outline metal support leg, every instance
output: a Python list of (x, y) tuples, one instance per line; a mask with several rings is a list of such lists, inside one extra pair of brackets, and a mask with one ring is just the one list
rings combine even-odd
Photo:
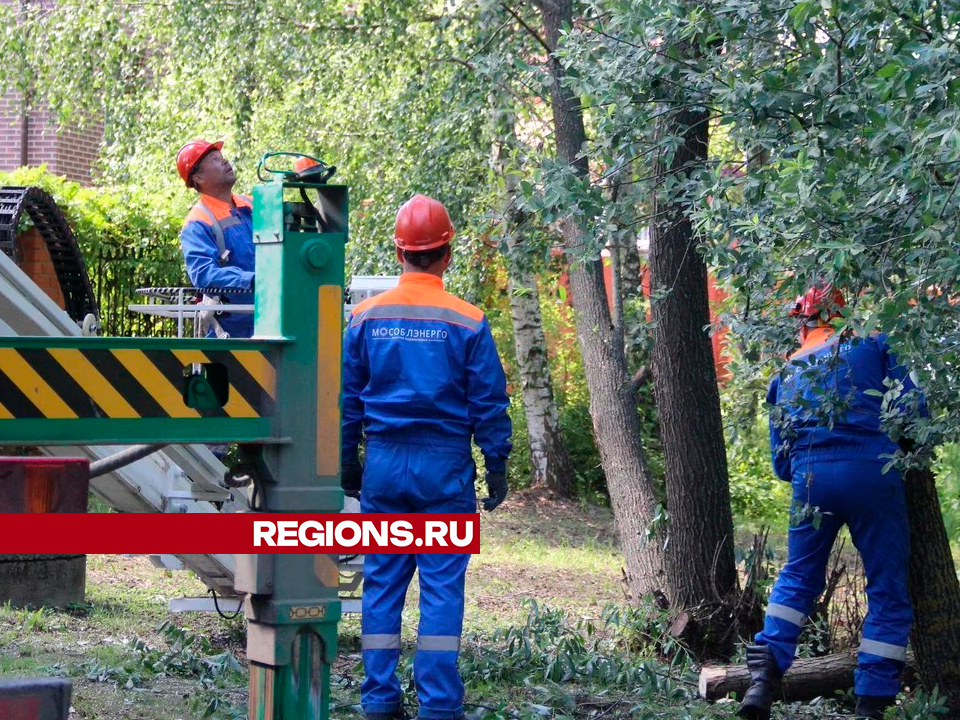
[(283, 665), (266, 665), (250, 662), (249, 704), (248, 720), (327, 720), (329, 716), (329, 695), (331, 667), (335, 653), (336, 624), (326, 624), (322, 626), (306, 626), (295, 635), (291, 642), (290, 663)]
[(341, 613), (338, 599), (339, 573), (336, 556), (318, 555), (239, 555), (237, 559), (236, 587), (239, 592), (248, 592), (244, 607), (248, 622), (247, 655), (250, 662), (249, 698), (249, 720), (329, 720), (329, 672), (336, 655), (337, 626)]

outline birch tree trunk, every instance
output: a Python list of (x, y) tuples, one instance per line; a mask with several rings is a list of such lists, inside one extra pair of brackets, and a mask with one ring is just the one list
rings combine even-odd
[(533, 474), (533, 485), (545, 487), (562, 497), (573, 497), (575, 493), (575, 469), (561, 431), (553, 390), (533, 254), (523, 241), (522, 218), (516, 196), (517, 176), (506, 171), (509, 159), (516, 154), (515, 115), (506, 112), (501, 122), (494, 123), (501, 141), (494, 145), (493, 169), (504, 177), (505, 189), (503, 218), (508, 248), (507, 258), (508, 286), (516, 356), (521, 383)]
[(554, 398), (542, 321), (536, 275), (529, 267), (529, 258), (524, 258), (517, 233), (513, 232), (508, 236), (508, 284), (516, 354), (521, 381), (525, 415), (527, 424), (534, 484), (544, 486), (561, 496), (573, 497), (575, 493), (575, 470), (559, 425), (559, 418)]

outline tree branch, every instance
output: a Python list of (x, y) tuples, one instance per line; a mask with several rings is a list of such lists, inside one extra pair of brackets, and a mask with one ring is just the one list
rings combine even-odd
[(501, 1), (500, 5), (525, 29), (527, 33), (539, 43), (550, 56), (554, 52), (541, 36), (530, 26), (526, 23), (520, 15), (505, 3)]
[(628, 393), (634, 395), (645, 385), (649, 383), (652, 379), (652, 372), (647, 365), (643, 365), (634, 373), (626, 388)]

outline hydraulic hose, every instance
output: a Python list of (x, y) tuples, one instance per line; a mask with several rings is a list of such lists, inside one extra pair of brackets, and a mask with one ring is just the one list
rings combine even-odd
[(160, 444), (134, 445), (114, 454), (96, 461), (90, 464), (90, 479), (95, 478), (113, 471), (146, 457), (167, 446), (167, 443)]

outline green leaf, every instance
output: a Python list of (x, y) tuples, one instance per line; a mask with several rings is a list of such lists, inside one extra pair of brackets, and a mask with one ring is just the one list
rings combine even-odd
[(901, 65), (896, 62), (893, 61), (889, 62), (877, 71), (877, 75), (882, 78), (889, 78), (894, 76), (899, 73), (901, 69)]

